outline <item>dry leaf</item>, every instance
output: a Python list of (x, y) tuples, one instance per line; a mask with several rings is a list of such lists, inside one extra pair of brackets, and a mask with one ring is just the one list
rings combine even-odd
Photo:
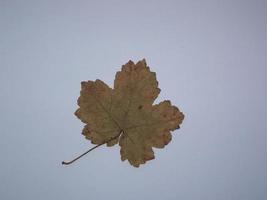
[(172, 137), (170, 131), (178, 129), (184, 118), (183, 113), (176, 107), (172, 105), (170, 101), (164, 101), (156, 105), (152, 105), (160, 92), (155, 72), (151, 72), (144, 59), (135, 64), (131, 60), (123, 66), (121, 71), (117, 72), (113, 89), (100, 80), (83, 82), (81, 84), (82, 89), (78, 101), (79, 109), (74, 113), (80, 120), (86, 124), (82, 132), (84, 136), (94, 144), (100, 145), (107, 142), (107, 146), (112, 146), (118, 143), (120, 146), (121, 160), (128, 160), (130, 164), (136, 167), (144, 163), (148, 160), (154, 159), (154, 153), (152, 147), (162, 148), (170, 142)]

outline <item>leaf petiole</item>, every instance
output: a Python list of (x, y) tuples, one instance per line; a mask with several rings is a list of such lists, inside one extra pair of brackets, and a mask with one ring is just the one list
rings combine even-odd
[(104, 144), (116, 139), (121, 135), (122, 131), (120, 131), (120, 133), (114, 137), (110, 139), (106, 142), (104, 142), (93, 147), (89, 149), (89, 150), (82, 154), (72, 160), (68, 162), (64, 161), (62, 161), (62, 165), (67, 165), (71, 164), (85, 155), (91, 151), (103, 145)]
[(106, 143), (102, 143), (100, 144), (95, 146), (84, 153), (72, 160), (68, 162), (64, 161), (62, 161), (62, 165), (68, 165), (74, 162), (82, 157), (91, 151), (100, 146)]

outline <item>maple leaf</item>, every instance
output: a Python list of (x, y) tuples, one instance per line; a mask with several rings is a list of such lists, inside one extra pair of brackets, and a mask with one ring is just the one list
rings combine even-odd
[(81, 92), (78, 101), (79, 109), (74, 113), (80, 120), (86, 124), (82, 132), (86, 139), (91, 140), (92, 143), (97, 145), (94, 148), (106, 143), (108, 147), (119, 143), (120, 147), (121, 161), (128, 160), (131, 165), (137, 167), (149, 160), (154, 159), (154, 153), (152, 147), (162, 148), (170, 142), (172, 137), (170, 131), (178, 129), (184, 118), (184, 114), (176, 107), (172, 105), (170, 101), (166, 100), (155, 105), (152, 104), (160, 92), (156, 78), (156, 73), (151, 71), (147, 65), (145, 59), (135, 63), (130, 60), (127, 64), (122, 66), (122, 70), (117, 72), (113, 89), (100, 80), (83, 82), (81, 84)]

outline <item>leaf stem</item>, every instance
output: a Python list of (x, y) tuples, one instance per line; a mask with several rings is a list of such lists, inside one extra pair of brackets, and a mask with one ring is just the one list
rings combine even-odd
[(91, 151), (103, 145), (104, 144), (116, 139), (121, 135), (122, 131), (120, 131), (119, 134), (114, 137), (110, 139), (106, 142), (104, 142), (93, 147), (88, 150), (84, 153), (78, 156), (72, 160), (67, 162), (68, 161), (62, 161), (62, 165), (67, 165), (71, 164), (85, 155)]
[(64, 161), (62, 161), (62, 165), (68, 165), (74, 162), (82, 157), (88, 153), (96, 148), (97, 148), (102, 145), (106, 143), (102, 143), (100, 144), (95, 146), (84, 153), (80, 155), (74, 159), (68, 162)]

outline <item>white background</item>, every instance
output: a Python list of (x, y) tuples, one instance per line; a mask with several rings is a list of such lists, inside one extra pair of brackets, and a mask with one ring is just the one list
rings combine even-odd
[[(192, 1), (188, 0), (180, 1), (104, 1), (14, 0), (0, 0), (0, 163), (0, 199), (7, 200), (107, 199), (122, 200), (150, 199), (185, 200), (267, 200), (267, 130), (266, 126), (267, 112), (267, 55), (267, 2), (258, 0)], [(77, 108), (76, 101), (79, 94), (81, 81), (101, 79), (112, 87), (115, 73), (131, 58), (135, 62), (145, 57), (148, 64), (156, 74), (162, 91), (157, 102), (168, 98), (185, 113), (185, 120), (180, 129), (173, 133), (173, 140), (165, 149), (155, 149), (155, 159), (138, 168), (131, 167), (128, 162), (121, 162), (118, 146), (110, 148), (103, 146), (70, 166), (62, 166), (60, 161), (69, 159), (93, 146), (90, 142), (80, 135), (83, 125), (73, 114)]]

